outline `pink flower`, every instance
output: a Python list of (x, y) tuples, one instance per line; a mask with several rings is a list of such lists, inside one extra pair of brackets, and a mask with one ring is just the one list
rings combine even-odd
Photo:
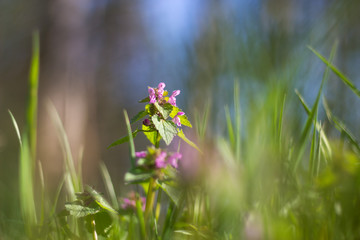
[(155, 167), (158, 168), (165, 168), (167, 164), (165, 160), (167, 154), (165, 154), (167, 153), (162, 151), (156, 158), (155, 161)]
[(165, 83), (161, 82), (162, 83), (159, 83), (157, 90), (159, 100), (160, 99), (164, 98), (163, 97), (164, 91), (165, 85), (166, 87)]
[[(135, 197), (131, 197), (129, 198), (124, 198), (123, 200), (123, 204), (120, 206), (125, 210), (136, 210), (136, 202)], [(146, 202), (146, 198), (145, 197), (141, 197), (140, 199), (142, 208), (142, 211), (145, 211)]]
[(169, 98), (168, 103), (169, 103), (174, 106), (176, 106), (176, 98), (174, 98), (180, 94), (180, 90), (175, 90)]
[(175, 168), (178, 168), (178, 160), (182, 158), (182, 155), (179, 153), (177, 152), (175, 153), (171, 156), (168, 158), (168, 163)]
[(150, 103), (155, 103), (156, 101), (156, 97), (155, 90), (153, 88), (149, 87), (148, 86), (148, 90), (150, 101)]
[(181, 122), (179, 117), (177, 116), (181, 116), (185, 114), (184, 112), (178, 112), (177, 114), (172, 120), (176, 125), (180, 127), (181, 126)]
[(147, 152), (146, 151), (143, 151), (139, 152), (135, 152), (135, 156), (138, 158), (145, 158), (147, 156)]

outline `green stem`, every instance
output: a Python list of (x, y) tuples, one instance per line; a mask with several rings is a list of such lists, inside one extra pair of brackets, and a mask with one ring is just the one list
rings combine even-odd
[(147, 220), (149, 215), (152, 211), (154, 200), (155, 194), (154, 189), (156, 186), (156, 180), (155, 182), (154, 178), (150, 178), (148, 190), (147, 195), (146, 201), (145, 216), (145, 221)]
[[(142, 209), (141, 203), (139, 199), (137, 199), (136, 202), (136, 209), (139, 222), (140, 226), (140, 227), (141, 238), (144, 240), (146, 239), (146, 230), (144, 218), (143, 214)], [(131, 237), (130, 239), (132, 239)]]
[(95, 220), (93, 219), (91, 223), (91, 224), (93, 228), (93, 240), (98, 240), (98, 237), (96, 231)]

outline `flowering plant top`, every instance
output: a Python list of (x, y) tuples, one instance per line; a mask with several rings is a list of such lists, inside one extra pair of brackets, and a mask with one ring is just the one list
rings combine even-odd
[[(182, 130), (181, 127), (186, 126), (191, 128), (192, 126), (185, 113), (177, 106), (176, 99), (180, 94), (180, 90), (174, 90), (170, 96), (168, 91), (165, 88), (166, 84), (162, 82), (156, 87), (148, 87), (148, 96), (141, 100), (140, 103), (147, 103), (144, 110), (141, 111), (132, 118), (130, 123), (133, 124), (143, 119), (141, 129), (137, 129), (131, 133), (135, 138), (139, 132), (143, 132), (146, 137), (154, 146), (158, 147), (160, 140), (163, 140), (168, 146), (176, 135), (195, 148), (199, 150), (195, 144), (188, 139), (187, 139)], [(109, 148), (128, 141), (130, 137), (126, 136), (110, 144)]]

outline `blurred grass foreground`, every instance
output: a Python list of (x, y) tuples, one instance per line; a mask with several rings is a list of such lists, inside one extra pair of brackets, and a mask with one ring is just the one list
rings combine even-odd
[[(82, 83), (64, 86), (70, 93), (64, 94), (72, 101), (61, 103), (59, 95), (50, 101), (41, 96), (42, 82), (42, 56), (41, 31), (33, 33), (25, 115), (16, 113), (16, 105), (11, 106), (6, 117), (13, 127), (9, 133), (17, 137), (17, 144), (8, 156), (16, 156), (11, 163), (2, 161), (0, 184), (0, 239), (225, 239), (360, 239), (360, 219), (357, 212), (360, 206), (360, 144), (358, 140), (358, 117), (356, 104), (360, 99), (360, 90), (356, 83), (343, 69), (352, 73), (353, 68), (336, 64), (339, 56), (351, 55), (349, 66), (356, 64), (356, 39), (353, 53), (346, 48), (345, 40), (334, 37), (330, 43), (312, 32), (289, 34), (291, 23), (281, 21), (280, 15), (264, 25), (269, 34), (268, 38), (260, 36), (265, 31), (254, 28), (239, 28), (223, 14), (231, 12), (231, 7), (238, 7), (234, 1), (226, 1), (229, 5), (212, 2), (205, 13), (213, 22), (198, 36), (193, 36), (194, 45), (188, 45), (174, 55), (178, 60), (175, 65), (186, 70), (171, 74), (171, 61), (165, 62), (168, 72), (154, 73), (152, 79), (175, 75), (173, 80), (143, 81), (133, 72), (124, 76), (138, 80), (131, 86), (124, 81), (120, 87), (126, 90), (119, 98), (126, 99), (117, 114), (109, 114), (102, 108), (117, 109), (119, 105), (104, 104), (97, 111), (113, 118), (114, 124), (100, 130), (109, 132), (105, 146), (95, 131), (89, 130), (96, 121), (87, 119), (91, 114), (93, 101), (83, 101), (94, 88)], [(341, 25), (349, 27), (357, 19), (351, 9), (359, 7), (359, 3), (345, 4), (331, 2), (330, 6), (321, 16), (327, 20), (329, 14), (349, 13)], [(94, 69), (75, 71), (77, 67), (69, 66), (68, 72), (80, 79), (96, 77)], [(265, 1), (263, 17), (276, 16), (275, 5), (284, 1)], [(288, 20), (298, 21), (291, 14), (293, 0), (278, 10)], [(62, 25), (81, 26), (75, 17)], [(76, 58), (87, 50), (81, 48), (69, 55)], [(333, 29), (317, 26), (313, 28), (323, 30), (330, 37)], [(54, 79), (66, 79), (66, 73), (60, 73)], [(177, 45), (170, 46), (163, 42), (165, 52)], [(352, 36), (357, 36), (359, 30), (350, 30)], [(303, 40), (296, 44), (289, 36)], [(101, 181), (97, 181), (96, 172), (100, 173)], [(51, 77), (54, 73), (49, 71), (44, 76)], [(51, 162), (54, 155), (60, 162)], [(96, 162), (88, 160), (100, 156)], [(150, 19), (151, 12), (143, 15)], [(95, 9), (106, 8), (105, 4)], [(112, 154), (97, 154), (103, 151)]]

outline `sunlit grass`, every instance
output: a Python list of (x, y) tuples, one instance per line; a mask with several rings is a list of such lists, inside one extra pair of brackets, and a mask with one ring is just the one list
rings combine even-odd
[[(337, 47), (332, 48), (329, 60), (310, 48), (327, 66), (314, 103), (310, 106), (300, 92), (296, 93), (307, 117), (301, 129), (296, 129), (289, 118), (293, 110), (287, 107), (288, 96), (294, 94), (281, 85), (269, 87), (262, 94), (262, 105), (248, 105), (246, 114), (240, 107), (240, 86), (235, 81), (233, 102), (224, 107), (223, 111), (226, 133), (215, 137), (207, 135), (212, 107), (210, 101), (202, 111), (198, 111), (194, 116), (195, 123), (193, 131), (197, 139), (197, 145), (181, 132), (178, 136), (195, 149), (189, 150), (180, 143), (180, 152), (183, 148), (190, 164), (180, 166), (180, 178), (176, 178), (176, 171), (165, 172), (177, 179), (176, 184), (168, 185), (153, 178), (148, 181), (135, 180), (141, 183), (133, 185), (134, 208), (130, 210), (123, 208), (125, 194), (116, 192), (107, 166), (103, 163), (99, 165), (107, 194), (101, 194), (83, 183), (81, 162), (76, 166), (66, 133), (55, 108), (49, 104), (49, 112), (56, 127), (63, 154), (64, 164), (63, 180), (59, 184), (55, 196), (48, 195), (41, 165), (36, 157), (37, 99), (39, 60), (39, 43), (35, 34), (30, 79), (30, 94), (26, 129), (22, 134), (14, 116), (10, 113), (20, 145), (19, 185), (21, 228), (2, 230), (9, 220), (0, 218), (0, 233), (6, 238), (52, 239), (273, 239), (358, 239), (360, 235), (360, 223), (356, 211), (360, 203), (360, 172), (359, 163), (360, 146), (351, 132), (331, 111), (322, 95), (331, 70), (358, 96), (359, 91), (351, 81), (332, 64)], [(136, 166), (134, 133), (127, 112), (124, 112), (128, 135), (116, 144), (129, 141), (129, 160), (133, 168)], [(326, 119), (321, 119), (317, 112), (323, 107), (329, 121), (341, 134), (340, 138), (328, 138), (323, 124)], [(64, 207), (58, 201), (61, 196), (68, 200)], [(141, 198), (146, 196), (146, 203), (143, 210)]]

